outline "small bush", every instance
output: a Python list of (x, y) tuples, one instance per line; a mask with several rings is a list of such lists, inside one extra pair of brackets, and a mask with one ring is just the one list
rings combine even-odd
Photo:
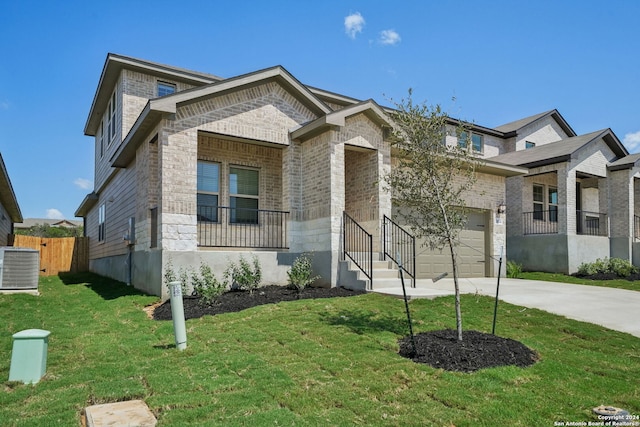
[(289, 286), (293, 287), (299, 292), (311, 284), (321, 276), (312, 276), (312, 267), (310, 258), (307, 254), (303, 254), (295, 259), (291, 267), (287, 272)]
[(612, 258), (610, 259), (606, 258), (604, 259), (598, 259), (591, 263), (582, 263), (578, 268), (577, 274), (581, 276), (590, 276), (598, 274), (614, 274), (620, 277), (624, 278), (639, 272), (638, 268), (634, 266), (627, 260), (616, 258)]
[(634, 266), (627, 260), (616, 258), (611, 258), (609, 261), (609, 270), (613, 273), (620, 277), (627, 277), (633, 274), (638, 273), (638, 268)]
[(171, 282), (180, 281), (182, 293), (184, 296), (187, 292), (188, 280), (188, 272), (181, 267), (176, 275), (171, 259), (169, 259), (165, 267), (165, 270), (163, 275), (164, 283), (168, 290), (168, 292), (171, 292), (170, 285)]
[(200, 296), (200, 303), (208, 305), (213, 303), (218, 296), (225, 292), (226, 288), (225, 284), (217, 279), (209, 266), (201, 262), (199, 275), (197, 272), (193, 272), (191, 276), (191, 282), (196, 295)]
[(251, 293), (261, 285), (262, 276), (261, 267), (258, 258), (254, 254), (251, 265), (242, 255), (237, 264), (232, 262), (229, 265), (225, 271), (224, 275), (225, 281), (229, 282), (231, 289), (247, 290)]
[(506, 276), (509, 278), (520, 278), (520, 277), (522, 273), (522, 265), (517, 263), (513, 261), (508, 261), (506, 265)]

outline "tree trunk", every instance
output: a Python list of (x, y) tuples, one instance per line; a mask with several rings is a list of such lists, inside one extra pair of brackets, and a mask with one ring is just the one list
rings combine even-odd
[(454, 244), (450, 237), (448, 238), (448, 242), (450, 250), (452, 263), (453, 274), (455, 295), (455, 300), (456, 322), (458, 341), (462, 341), (462, 320), (461, 313), (460, 292), (458, 280), (458, 272), (457, 259)]

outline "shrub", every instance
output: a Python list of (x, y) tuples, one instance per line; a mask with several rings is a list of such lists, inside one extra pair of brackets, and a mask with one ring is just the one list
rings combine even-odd
[(294, 260), (291, 268), (287, 272), (289, 286), (293, 287), (299, 292), (311, 284), (321, 276), (312, 276), (312, 267), (310, 258), (307, 254), (303, 254)]
[(188, 272), (180, 266), (180, 268), (177, 275), (174, 269), (171, 258), (169, 258), (168, 262), (167, 262), (163, 276), (165, 285), (170, 293), (170, 284), (172, 282), (179, 281), (181, 284), (181, 288), (183, 295), (187, 293), (188, 277)]
[(514, 261), (508, 261), (506, 265), (506, 276), (509, 278), (520, 278), (520, 277), (522, 273), (522, 265), (517, 263)]
[(578, 268), (577, 274), (583, 276), (589, 276), (599, 274), (614, 274), (623, 278), (639, 272), (638, 268), (634, 266), (627, 260), (616, 258), (606, 259), (598, 259), (591, 263), (582, 263)]
[(247, 290), (251, 293), (261, 285), (262, 276), (261, 267), (258, 258), (254, 255), (252, 258), (252, 265), (241, 255), (237, 264), (232, 262), (231, 261), (224, 273), (225, 280), (230, 283), (230, 288), (233, 289)]
[(627, 260), (616, 258), (611, 258), (609, 261), (609, 270), (613, 273), (620, 277), (627, 277), (633, 274), (638, 273), (638, 268), (634, 266)]
[(209, 305), (220, 295), (225, 292), (226, 288), (225, 284), (216, 278), (210, 266), (202, 262), (200, 263), (200, 272), (192, 272), (191, 277), (191, 281), (195, 294), (201, 297), (200, 303)]

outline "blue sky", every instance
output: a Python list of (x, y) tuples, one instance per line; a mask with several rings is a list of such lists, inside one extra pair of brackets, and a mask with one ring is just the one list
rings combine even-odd
[(451, 116), (493, 127), (556, 107), (578, 134), (610, 127), (632, 152), (640, 151), (640, 36), (638, 32), (639, 0), (577, 1), (474, 1), (251, 1), (223, 2), (207, 1), (31, 1), (3, 0), (0, 4), (0, 148), (24, 217), (63, 217), (69, 220), (93, 183), (93, 140), (82, 133), (107, 52), (111, 52), (228, 77), (280, 64), (305, 84), (362, 99), (372, 98), (384, 106), (403, 97), (412, 87), (415, 100), (441, 105)]

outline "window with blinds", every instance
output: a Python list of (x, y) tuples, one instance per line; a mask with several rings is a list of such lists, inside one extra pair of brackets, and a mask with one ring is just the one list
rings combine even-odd
[(219, 188), (219, 173), (220, 165), (216, 163), (204, 161), (198, 161), (197, 166), (197, 203), (198, 221), (218, 222)]
[(230, 221), (231, 223), (258, 224), (259, 179), (259, 170), (235, 167), (230, 167), (229, 172)]

